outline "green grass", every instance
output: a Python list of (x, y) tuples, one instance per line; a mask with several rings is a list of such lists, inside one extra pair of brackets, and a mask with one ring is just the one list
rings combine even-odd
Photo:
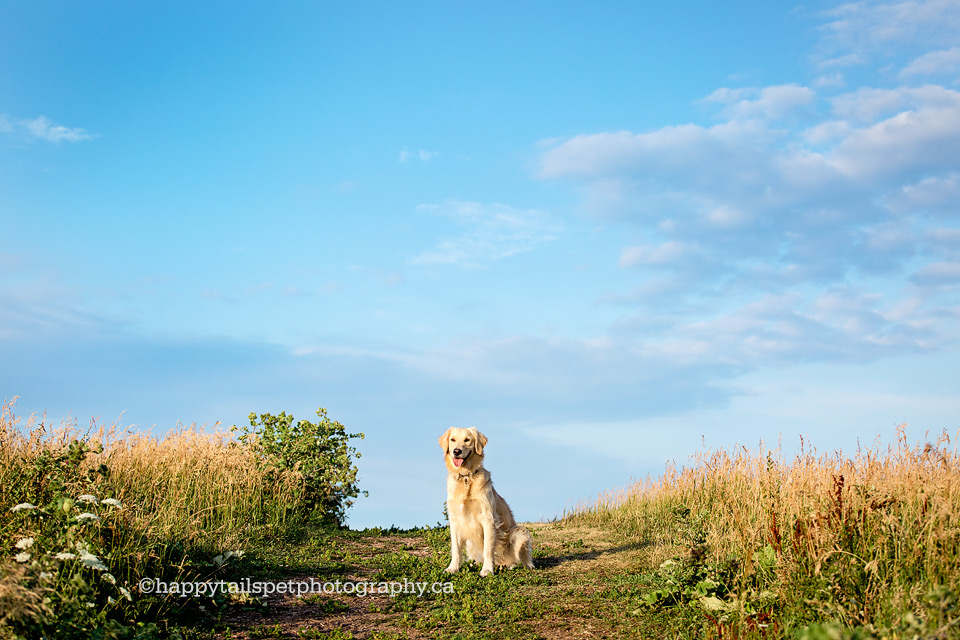
[(546, 573), (518, 569), (498, 572), (495, 579), (480, 578), (478, 566), (468, 566), (452, 576), (444, 571), (447, 565), (448, 533), (445, 528), (431, 533), (429, 541), (432, 552), (428, 557), (419, 557), (403, 551), (385, 553), (373, 559), (370, 566), (376, 570), (373, 579), (377, 581), (406, 581), (425, 583), (452, 583), (452, 593), (432, 593), (428, 589), (423, 595), (405, 594), (397, 596), (391, 603), (391, 610), (400, 614), (401, 625), (442, 638), (481, 637), (518, 638), (531, 637), (531, 626), (546, 613), (542, 600), (529, 596), (538, 589), (550, 585), (550, 578)]

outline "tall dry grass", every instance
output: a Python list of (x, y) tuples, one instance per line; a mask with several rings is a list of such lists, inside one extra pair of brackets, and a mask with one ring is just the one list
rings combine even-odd
[(859, 449), (851, 458), (839, 452), (820, 454), (806, 446), (792, 460), (784, 460), (778, 451), (755, 453), (743, 448), (732, 451), (706, 451), (680, 470), (671, 466), (659, 479), (647, 479), (627, 489), (602, 496), (595, 504), (580, 506), (568, 518), (617, 528), (656, 545), (662, 556), (693, 557), (709, 566), (734, 566), (736, 578), (729, 588), (734, 595), (758, 583), (758, 558), (775, 556), (774, 577), (764, 583), (777, 594), (777, 611), (805, 623), (823, 618), (838, 620), (847, 626), (872, 625), (877, 628), (892, 628), (901, 623), (904, 615), (923, 616), (932, 633), (956, 628), (960, 607), (960, 457), (947, 432), (925, 445), (910, 445), (901, 427), (896, 444)]
[(0, 413), (0, 542), (6, 551), (0, 562), (0, 637), (80, 639), (90, 637), (95, 628), (102, 637), (139, 637), (164, 636), (152, 620), (168, 626), (168, 614), (183, 605), (176, 598), (156, 597), (137, 591), (141, 577), (169, 581), (206, 579), (240, 561), (239, 551), (283, 535), (303, 514), (304, 480), (297, 471), (280, 471), (258, 459), (255, 448), (236, 441), (230, 432), (217, 428), (211, 431), (182, 426), (161, 437), (92, 423), (84, 430), (71, 421), (52, 428), (45, 419), (30, 418), (22, 422), (7, 403)]
[(202, 432), (194, 426), (177, 429), (160, 438), (144, 433), (109, 433), (102, 439), (104, 451), (90, 456), (89, 466), (104, 464), (110, 469), (111, 479), (122, 501), (132, 506), (138, 517), (154, 535), (192, 540), (216, 540), (217, 544), (232, 548), (256, 535), (276, 533), (284, 528), (288, 519), (297, 509), (303, 493), (302, 479), (295, 473), (278, 476), (259, 464), (250, 448), (238, 445), (229, 431)]
[(33, 467), (42, 454), (64, 452), (74, 440), (87, 443), (91, 450), (67, 476), (65, 491), (75, 496), (98, 489), (121, 501), (143, 532), (151, 537), (175, 539), (191, 544), (231, 548), (258, 536), (272, 535), (285, 527), (290, 517), (299, 509), (303, 494), (303, 480), (297, 472), (278, 474), (259, 463), (252, 448), (238, 444), (232, 433), (217, 426), (210, 431), (180, 425), (163, 436), (124, 430), (115, 425), (92, 424), (84, 430), (73, 421), (54, 427), (32, 415), (24, 424), (12, 411), (12, 403), (6, 403), (0, 415), (0, 508), (41, 499), (39, 482), (44, 481)]

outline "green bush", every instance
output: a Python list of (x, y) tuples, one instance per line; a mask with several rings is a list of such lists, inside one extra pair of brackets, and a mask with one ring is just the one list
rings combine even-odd
[(353, 438), (365, 438), (363, 433), (349, 434), (341, 423), (331, 420), (323, 407), (317, 410), (319, 420), (314, 423), (304, 420), (295, 421), (294, 417), (283, 412), (276, 416), (269, 414), (249, 414), (250, 427), (243, 427), (239, 440), (257, 452), (263, 464), (279, 474), (285, 471), (296, 471), (303, 477), (305, 515), (330, 525), (343, 526), (346, 518), (346, 512), (360, 493), (356, 481), (357, 467), (351, 462), (361, 454), (348, 443)]

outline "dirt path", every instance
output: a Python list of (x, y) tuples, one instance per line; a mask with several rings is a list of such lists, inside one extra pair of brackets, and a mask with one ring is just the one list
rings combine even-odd
[(538, 547), (548, 551), (549, 555), (541, 559), (537, 566), (556, 577), (555, 583), (541, 595), (556, 604), (553, 614), (544, 620), (540, 632), (544, 638), (618, 638), (617, 630), (601, 607), (596, 606), (594, 596), (608, 589), (611, 578), (641, 571), (649, 565), (649, 550), (642, 545), (625, 539), (612, 531), (586, 527), (579, 527), (555, 523), (539, 523), (527, 525), (535, 534)]
[[(320, 593), (316, 595), (276, 594), (260, 598), (268, 606), (230, 611), (225, 620), (230, 629), (229, 633), (216, 635), (217, 638), (240, 640), (260, 638), (324, 638), (351, 637), (342, 632), (338, 637), (335, 631), (349, 632), (353, 638), (361, 639), (373, 636), (419, 638), (428, 637), (396, 625), (397, 614), (391, 612), (391, 596), (387, 594), (372, 594), (358, 595)], [(384, 536), (341, 541), (347, 556), (353, 560), (354, 569), (341, 576), (322, 582), (367, 583), (372, 581), (375, 571), (370, 566), (370, 560), (380, 554), (402, 552), (421, 557), (430, 555), (432, 551), (422, 539), (396, 536)], [(318, 580), (310, 576), (290, 576), (274, 582), (304, 584), (303, 591), (313, 589)]]
[[(591, 638), (616, 636), (609, 619), (592, 603), (592, 595), (607, 588), (611, 577), (636, 572), (649, 565), (648, 550), (609, 531), (556, 523), (534, 523), (526, 525), (534, 535), (536, 570), (548, 578), (535, 585), (522, 587), (523, 596), (546, 604), (545, 615), (536, 619), (535, 633), (545, 638)], [(231, 611), (225, 620), (231, 631), (216, 637), (243, 640), (249, 638), (426, 638), (431, 636), (404, 622), (404, 613), (395, 611), (389, 594), (348, 595), (337, 594), (316, 596), (276, 595), (263, 600), (270, 606), (256, 610)], [(372, 582), (376, 573), (370, 563), (381, 554), (407, 554), (425, 559), (437, 553), (423, 538), (400, 536), (370, 537), (343, 540), (352, 570), (340, 577), (341, 581)], [(307, 582), (311, 578), (292, 576), (289, 580)]]

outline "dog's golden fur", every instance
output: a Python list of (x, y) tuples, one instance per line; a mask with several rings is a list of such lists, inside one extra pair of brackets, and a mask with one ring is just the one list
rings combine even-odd
[(505, 501), (494, 489), (489, 472), (483, 467), (484, 449), (488, 439), (475, 428), (449, 428), (438, 440), (444, 452), (448, 472), (447, 489), (447, 509), (450, 523), (451, 559), (447, 571), (452, 573), (459, 570), (464, 549), (468, 558), (482, 565), (480, 576), (490, 575), (497, 566), (515, 567), (520, 564), (532, 569), (532, 537), (524, 527), (517, 525), (510, 509)]

